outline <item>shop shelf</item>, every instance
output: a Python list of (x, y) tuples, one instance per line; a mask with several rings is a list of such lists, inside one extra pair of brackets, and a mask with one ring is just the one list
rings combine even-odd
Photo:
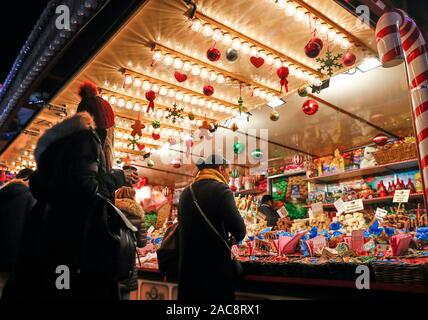
[(272, 176), (270, 176), (266, 179), (272, 180), (270, 179), (275, 179), (284, 177), (288, 177), (297, 175), (306, 174), (306, 171), (304, 170), (297, 170), (295, 171), (290, 171), (285, 173)]
[(413, 159), (415, 160), (411, 160), (393, 163), (368, 168), (351, 170), (340, 173), (320, 176), (316, 177), (308, 178), (307, 181), (314, 183), (329, 183), (347, 179), (352, 178), (371, 175), (387, 174), (393, 172), (406, 169), (418, 168), (418, 159)]
[(262, 190), (255, 188), (253, 189), (238, 191), (234, 192), (235, 195), (247, 195), (251, 194), (256, 195), (261, 194), (266, 192), (266, 190)]

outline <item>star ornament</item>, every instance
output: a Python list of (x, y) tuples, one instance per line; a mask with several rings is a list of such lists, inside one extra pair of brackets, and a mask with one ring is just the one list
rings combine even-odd
[(131, 136), (135, 137), (136, 135), (141, 136), (142, 136), (142, 129), (146, 128), (145, 127), (145, 126), (140, 120), (136, 120), (131, 126), (132, 129)]
[(166, 109), (167, 113), (168, 113), (166, 117), (168, 119), (172, 118), (171, 119), (173, 123), (176, 123), (178, 119), (182, 119), (183, 118), (183, 114), (184, 108), (178, 108), (177, 104), (174, 103), (173, 108), (169, 108), (169, 107)]
[(329, 49), (326, 54), (325, 58), (317, 58), (316, 61), (321, 64), (319, 69), (318, 67), (318, 72), (327, 71), (328, 76), (332, 77), (334, 73), (334, 69), (337, 68), (339, 69), (343, 67), (342, 63), (338, 62), (340, 61), (342, 57), (342, 53), (340, 53), (335, 56), (333, 56), (333, 54)]

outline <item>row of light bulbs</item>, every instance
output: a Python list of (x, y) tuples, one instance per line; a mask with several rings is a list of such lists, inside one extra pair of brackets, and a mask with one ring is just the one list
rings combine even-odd
[(320, 18), (314, 15), (309, 12), (304, 8), (300, 6), (291, 0), (266, 0), (268, 3), (275, 4), (276, 8), (285, 12), (286, 15), (290, 17), (294, 17), (294, 21), (301, 22), (308, 26), (311, 25), (315, 29), (323, 36), (327, 36), (329, 40), (334, 42), (342, 48), (345, 49), (349, 49), (352, 45), (346, 36), (328, 24)]
[[(161, 128), (153, 130), (152, 126), (147, 126), (141, 131), (152, 132), (149, 130), (160, 133), (162, 135), (169, 137), (179, 138), (183, 138), (187, 136), (186, 132), (184, 130), (180, 130), (169, 128)], [(117, 128), (121, 128), (125, 130), (130, 131), (131, 129), (132, 122), (129, 121), (124, 119), (120, 119), (116, 118), (116, 122)], [(117, 132), (114, 134), (119, 135), (118, 138), (127, 139), (131, 136), (125, 133), (123, 133)], [(201, 126), (203, 121), (199, 120), (198, 119), (197, 125)]]
[[(182, 70), (186, 72), (190, 72), (192, 75), (201, 77), (203, 79), (207, 79), (210, 81), (216, 81), (220, 84), (227, 82), (232, 81), (232, 78), (223, 76), (224, 75), (213, 70), (211, 70), (204, 66), (199, 66), (198, 64), (187, 61), (183, 61), (180, 57), (176, 57), (169, 53), (163, 54), (161, 50), (157, 49), (153, 51), (153, 60), (158, 62), (162, 61), (167, 66), (173, 65), (174, 69), (178, 70)], [(256, 87), (253, 91), (258, 91), (256, 96), (269, 102), (276, 97), (273, 94)], [(279, 59), (280, 64), (278, 68), (282, 66), (281, 60)]]
[[(243, 40), (238, 37), (232, 37), (230, 33), (219, 28), (214, 27), (210, 24), (198, 19), (195, 19), (191, 27), (194, 32), (202, 32), (203, 35), (207, 37), (212, 37), (217, 42), (222, 41), (222, 43), (228, 46), (230, 45), (234, 50), (239, 50), (244, 54), (249, 54), (252, 56), (257, 56), (263, 58), (268, 65), (272, 65), (276, 68), (280, 68), (282, 66), (288, 67), (290, 74), (298, 79), (306, 81), (312, 85), (319, 85), (321, 81), (318, 77), (310, 72), (302, 70), (291, 63), (284, 61), (279, 57), (272, 53), (260, 48), (253, 44)], [(259, 96), (263, 99), (265, 97)], [(159, 53), (157, 53), (158, 57)]]
[[(234, 108), (225, 106), (225, 105), (200, 97), (177, 90), (161, 85), (153, 84), (146, 80), (143, 81), (139, 76), (134, 77), (129, 74), (124, 74), (124, 81), (125, 85), (132, 85), (137, 88), (142, 88), (142, 90), (147, 91), (151, 90), (157, 93), (161, 96), (167, 97), (174, 98), (178, 101), (182, 101), (185, 103), (189, 103), (193, 105), (197, 105), (201, 107), (206, 107), (215, 111), (222, 112), (228, 114), (233, 113)], [(113, 99), (113, 103), (119, 102), (119, 99)], [(121, 102), (121, 106), (125, 106), (127, 102), (123, 105), (123, 102)], [(111, 103), (110, 99), (107, 100)], [(273, 100), (273, 94), (272, 97)]]

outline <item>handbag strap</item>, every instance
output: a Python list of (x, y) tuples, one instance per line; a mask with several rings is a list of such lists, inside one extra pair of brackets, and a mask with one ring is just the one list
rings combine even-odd
[(199, 212), (202, 216), (206, 222), (217, 236), (221, 239), (222, 243), (226, 246), (227, 250), (230, 252), (234, 259), (235, 258), (236, 258), (229, 245), (225, 240), (207, 217), (202, 209), (199, 204), (195, 195), (193, 188), (193, 184), (190, 185), (190, 190), (193, 201), (195, 205)]

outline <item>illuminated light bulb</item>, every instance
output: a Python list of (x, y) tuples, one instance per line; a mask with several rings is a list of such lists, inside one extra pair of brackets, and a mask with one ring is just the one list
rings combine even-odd
[(181, 100), (183, 100), (184, 96), (182, 92), (177, 92), (175, 96), (176, 99), (180, 101)]
[(168, 92), (168, 97), (172, 97), (171, 98), (175, 97), (175, 90), (173, 89), (169, 89)]
[(215, 71), (211, 71), (209, 74), (209, 80), (212, 81), (216, 81), (217, 77), (217, 73)]
[(163, 115), (163, 113), (161, 109), (158, 109), (157, 111), (157, 115), (160, 119)]
[(235, 37), (232, 42), (232, 48), (236, 50), (240, 50), (241, 46), (241, 40), (239, 38)]
[(173, 65), (175, 69), (181, 69), (183, 65), (183, 63), (181, 59), (177, 57), (177, 58), (174, 59), (174, 61)]
[(125, 100), (121, 98), (119, 98), (117, 102), (117, 106), (121, 108), (123, 108), (125, 105)]
[(270, 55), (267, 55), (266, 59), (266, 63), (269, 65), (272, 65), (274, 62), (274, 58), (272, 54), (268, 54)]
[(131, 75), (127, 74), (125, 75), (125, 79), (124, 81), (126, 85), (129, 85), (133, 83), (133, 79)]
[(109, 100), (108, 100), (111, 105), (115, 105), (117, 102), (117, 100), (115, 96), (110, 96)]
[(198, 103), (198, 98), (196, 97), (192, 97), (191, 100), (191, 104), (193, 105), (197, 105)]
[(183, 68), (183, 71), (188, 72), (192, 69), (192, 65), (189, 61), (185, 61), (182, 68)]
[(223, 36), (223, 34), (221, 30), (222, 29), (216, 28), (213, 33), (213, 39), (218, 42), (222, 40)]
[(305, 16), (305, 11), (302, 7), (298, 7), (300, 8), (297, 8), (295, 13), (294, 16), (295, 21), (299, 22), (303, 20)]
[(256, 46), (252, 46), (250, 49), (250, 52), (251, 56), (256, 56), (258, 55), (258, 51)]
[(211, 109), (212, 105), (212, 102), (211, 101), (207, 101), (206, 103), (206, 107), (209, 109)]
[(343, 38), (341, 44), (341, 48), (344, 49), (349, 49), (351, 46), (351, 44), (349, 40), (345, 38)]
[(211, 27), (211, 25), (207, 24), (205, 24), (202, 30), (202, 34), (206, 37), (209, 37), (213, 35), (213, 31)]
[(190, 102), (191, 98), (190, 96), (186, 94), (185, 96), (184, 94), (183, 102), (187, 103)]
[(143, 90), (148, 91), (150, 89), (151, 85), (149, 81), (145, 80), (144, 82), (143, 80), (142, 88)]
[(153, 84), (152, 88), (150, 89), (156, 93), (160, 92), (159, 91), (159, 86), (157, 84)]
[(142, 83), (142, 82), (141, 78), (137, 77), (134, 79), (134, 81), (133, 85), (136, 87), (141, 87)]
[(275, 68), (280, 68), (282, 66), (282, 62), (280, 58), (278, 58), (278, 57), (274, 59), (274, 64)]
[(212, 106), (212, 110), (215, 111), (215, 112), (219, 110), (219, 105), (216, 103), (215, 102)]
[(101, 99), (108, 101), (108, 96), (105, 94), (104, 93), (101, 97), (103, 98)]
[(193, 31), (198, 32), (203, 28), (202, 22), (199, 20), (195, 20), (192, 25), (191, 28)]
[(159, 50), (155, 50), (153, 54), (153, 60), (157, 61), (161, 61), (162, 59), (162, 52)]
[(217, 83), (221, 84), (225, 82), (225, 77), (221, 74), (220, 73), (217, 77)]
[(136, 111), (140, 111), (140, 107), (139, 103), (135, 103), (133, 108), (135, 112)]
[(202, 120), (197, 120), (196, 124), (198, 125), (196, 126), (202, 126)]
[(168, 65), (172, 65), (174, 61), (173, 60), (172, 56), (170, 54), (166, 54), (163, 61), (165, 65), (170, 66)]
[(248, 54), (250, 51), (250, 46), (248, 42), (243, 42), (241, 46), (241, 52), (244, 54)]
[(266, 52), (264, 50), (260, 50), (258, 53), (258, 56), (265, 60), (266, 60), (267, 56)]
[(286, 2), (287, 4), (286, 0), (277, 0), (276, 4), (277, 8), (282, 10), (283, 9), (286, 7)]
[(303, 77), (303, 71), (300, 69), (299, 68), (296, 72), (296, 76), (298, 79), (302, 79)]
[(128, 109), (132, 109), (133, 107), (133, 106), (132, 102), (128, 100), (126, 104), (126, 108)]
[(255, 88), (253, 91), (253, 96), (258, 97), (260, 95), (260, 91), (262, 91), (258, 88)]
[(293, 76), (296, 74), (296, 68), (292, 65), (291, 65), (287, 68), (289, 68), (289, 73), (292, 77)]
[(202, 68), (200, 72), (200, 76), (203, 80), (204, 79), (208, 78), (209, 74), (208, 70), (206, 68)]
[(328, 25), (324, 23), (322, 23), (319, 28), (320, 29), (318, 29), (321, 35), (326, 35), (328, 33), (329, 29)]
[(261, 99), (266, 99), (266, 97), (267, 95), (265, 91), (260, 91), (260, 95), (259, 95)]
[(225, 33), (223, 36), (223, 44), (228, 45), (230, 45), (232, 41), (231, 35), (229, 33)]
[(293, 16), (296, 12), (296, 6), (292, 3), (294, 2), (288, 2), (286, 5), (285, 10), (285, 14), (288, 16)]
[(197, 76), (200, 74), (200, 70), (199, 66), (195, 65), (193, 65), (191, 70), (191, 74)]
[(310, 78), (310, 74), (309, 74), (305, 72), (303, 75), (304, 80), (308, 81)]
[(224, 105), (220, 105), (219, 110), (219, 111), (224, 113), (226, 108)]
[(308, 82), (309, 81), (311, 84), (314, 84), (316, 80), (316, 77), (314, 75), (310, 75), (309, 78)]
[(198, 102), (198, 105), (202, 107), (205, 106), (205, 100), (201, 98), (200, 98)]
[(329, 41), (335, 41), (336, 36), (337, 34), (335, 30), (334, 29), (330, 29), (327, 34), (329, 39)]
[(168, 94), (168, 89), (166, 87), (162, 86), (159, 91), (159, 94), (162, 96), (164, 96)]

